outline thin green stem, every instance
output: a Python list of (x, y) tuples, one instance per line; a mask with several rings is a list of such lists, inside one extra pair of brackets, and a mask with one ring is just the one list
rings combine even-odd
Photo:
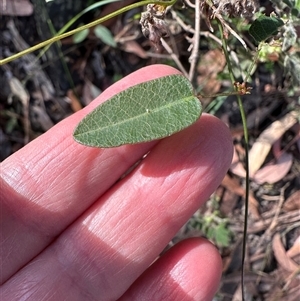
[(253, 56), (252, 62), (250, 66), (247, 71), (246, 76), (244, 80), (245, 84), (246, 83), (251, 75), (252, 71), (254, 67), (257, 63), (258, 58), (261, 48), (261, 42), (258, 47), (254, 57)]
[[(245, 158), (246, 180), (245, 203), (245, 213), (243, 233), (244, 233), (243, 239), (242, 260), (242, 271), (241, 275), (242, 289), (242, 300), (245, 300), (244, 281), (244, 275), (245, 269), (244, 271), (246, 252), (247, 234), (248, 222), (249, 200), (249, 146), (248, 133), (246, 116), (243, 105), (242, 100), (240, 95), (237, 95), (238, 104), (242, 120), (244, 134), (245, 146)], [(225, 56), (226, 57), (227, 65), (232, 83), (234, 84), (236, 82), (233, 71), (227, 48), (227, 43), (224, 37), (223, 33), (223, 29), (221, 24), (219, 21), (219, 29), (221, 33), (222, 37), (222, 45)]]
[(222, 96), (231, 96), (236, 95), (240, 96), (241, 93), (237, 91), (234, 91), (230, 92), (225, 92), (213, 94), (209, 95), (211, 94), (206, 94), (204, 95), (200, 94), (200, 93), (196, 95), (199, 98), (197, 99), (208, 98), (214, 98)]
[(62, 39), (70, 36), (84, 29), (88, 29), (106, 21), (123, 13), (127, 11), (138, 7), (143, 6), (150, 4), (155, 4), (167, 7), (174, 4), (178, 0), (157, 1), (149, 0), (145, 0), (137, 3), (132, 4), (122, 8), (107, 15), (92, 22), (75, 29), (62, 34), (51, 38), (34, 46), (24, 50), (11, 56), (4, 59), (0, 60), (0, 66), (12, 61), (22, 56), (44, 47), (58, 41)]
[[(71, 26), (81, 17), (88, 12), (89, 12), (92, 10), (102, 6), (108, 4), (115, 2), (122, 1), (120, 0), (101, 0), (103, 1), (99, 1), (89, 6), (80, 12), (76, 15), (69, 21), (57, 32), (52, 36), (57, 36), (66, 32), (69, 28)], [(39, 54), (36, 58), (36, 60), (40, 60), (38, 59), (50, 48), (51, 44), (49, 44), (41, 50)]]

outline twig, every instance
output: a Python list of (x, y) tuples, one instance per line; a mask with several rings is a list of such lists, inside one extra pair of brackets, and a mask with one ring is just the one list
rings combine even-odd
[(152, 52), (148, 51), (147, 53), (146, 51), (146, 55), (149, 57), (161, 59), (168, 59), (168, 60), (172, 59), (171, 55), (169, 54), (164, 54)]
[(0, 65), (3, 65), (24, 55), (32, 52), (39, 49), (65, 38), (70, 36), (82, 30), (91, 28), (108, 20), (112, 18), (128, 11), (135, 8), (149, 4), (155, 4), (160, 5), (166, 7), (174, 4), (178, 0), (168, 0), (164, 1), (152, 0), (146, 0), (131, 4), (107, 15), (94, 21), (75, 29), (51, 38), (34, 46), (31, 47), (4, 59), (0, 59)]
[(162, 45), (165, 49), (170, 55), (171, 57), (177, 65), (180, 70), (184, 75), (184, 76), (188, 78), (188, 74), (187, 72), (176, 55), (167, 43), (162, 37), (160, 40), (162, 44)]
[(186, 3), (189, 7), (194, 8), (197, 6), (189, 1), (190, 0), (185, 0)]
[[(222, 45), (222, 41), (212, 33), (208, 31), (202, 31), (199, 33), (203, 36), (211, 39), (218, 43), (221, 47)], [(228, 52), (230, 50), (228, 45), (227, 48)]]
[(178, 24), (187, 32), (189, 32), (193, 34), (195, 33), (195, 29), (192, 26), (185, 23), (184, 22), (178, 15), (176, 11), (172, 9), (171, 10), (172, 18), (175, 19)]
[(189, 77), (190, 82), (192, 82), (195, 74), (196, 65), (198, 60), (199, 53), (200, 33), (200, 0), (195, 0), (195, 31), (193, 39), (193, 47), (191, 55), (189, 58), (190, 66), (189, 75), (188, 79)]
[(290, 185), (291, 184), (287, 183), (281, 188), (280, 193), (280, 195), (279, 202), (276, 209), (274, 217), (272, 221), (272, 222), (269, 227), (266, 231), (264, 235), (265, 236), (269, 237), (276, 226), (277, 226), (278, 222), (278, 218), (283, 204), (285, 199), (284, 198), (284, 192), (288, 185)]
[(246, 44), (242, 38), (230, 27), (224, 19), (222, 15), (218, 12), (217, 8), (212, 4), (212, 2), (207, 0), (206, 3), (209, 5), (213, 12), (213, 16), (219, 20), (222, 25), (223, 29), (225, 29), (230, 32), (233, 36), (237, 38), (238, 40), (243, 46), (246, 50), (248, 49)]

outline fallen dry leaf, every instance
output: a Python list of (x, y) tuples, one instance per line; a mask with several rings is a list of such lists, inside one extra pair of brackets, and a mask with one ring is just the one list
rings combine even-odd
[(300, 255), (300, 235), (295, 241), (293, 245), (286, 253), (288, 257), (292, 258)]
[(217, 75), (224, 69), (226, 62), (225, 58), (222, 52), (218, 49), (208, 51), (205, 55), (203, 55), (199, 64), (197, 68), (199, 75), (197, 78), (198, 85), (203, 87), (203, 94), (206, 95), (206, 94), (213, 95), (219, 91), (221, 85), (221, 81), (217, 80)]
[(147, 53), (144, 50), (136, 41), (130, 40), (132, 41), (127, 41), (123, 43), (123, 50), (127, 52), (132, 53), (144, 59), (148, 57)]
[(275, 164), (269, 164), (257, 171), (253, 177), (253, 180), (259, 184), (267, 183), (271, 184), (275, 183), (284, 178), (289, 171), (292, 165), (293, 161), (293, 156), (288, 153), (284, 153), (277, 159)]
[(286, 270), (290, 272), (296, 272), (300, 267), (290, 258), (287, 255), (286, 251), (282, 243), (281, 238), (279, 233), (276, 233), (273, 238), (272, 245), (273, 251), (276, 259), (279, 265)]
[(245, 178), (246, 174), (246, 171), (243, 165), (240, 161), (238, 154), (236, 150), (236, 148), (234, 148), (234, 150), (232, 162), (230, 167), (230, 171), (234, 174), (240, 177)]
[(284, 202), (283, 209), (286, 211), (300, 210), (300, 190), (299, 190), (295, 192)]
[(23, 123), (25, 135), (24, 138), (24, 144), (26, 144), (29, 142), (30, 130), (31, 126), (29, 116), (29, 103), (30, 97), (28, 92), (18, 78), (17, 78), (13, 76), (9, 79), (9, 84), (12, 95), (16, 96), (21, 102), (23, 106)]
[(30, 2), (29, 0), (0, 0), (0, 15), (9, 16), (28, 16), (32, 14), (33, 12), (33, 6)]
[(294, 125), (297, 121), (297, 113), (294, 111), (292, 111), (286, 115), (281, 119), (274, 122), (265, 130), (261, 134), (253, 145), (249, 153), (249, 169), (251, 177), (257, 172), (264, 162), (266, 157), (268, 154), (274, 142), (280, 138), (285, 132), (287, 130)]
[[(224, 187), (233, 193), (234, 193), (242, 197), (245, 197), (246, 193), (245, 189), (242, 187), (237, 179), (229, 177), (228, 173), (224, 178), (221, 184)], [(259, 219), (260, 218), (260, 214), (258, 208), (259, 208), (259, 204), (251, 192), (249, 194), (249, 210), (255, 219)]]
[(67, 91), (67, 97), (69, 98), (71, 107), (73, 112), (76, 112), (82, 109), (82, 106), (79, 100), (73, 91), (73, 89), (72, 91), (71, 89)]

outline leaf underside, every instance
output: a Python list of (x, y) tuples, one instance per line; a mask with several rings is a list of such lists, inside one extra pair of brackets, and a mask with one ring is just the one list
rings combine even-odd
[(171, 135), (187, 127), (193, 123), (200, 117), (202, 110), (201, 102), (194, 95), (192, 86), (188, 80), (182, 75), (171, 75), (139, 84), (117, 94), (99, 106), (86, 116), (77, 126), (73, 135), (75, 140), (80, 143), (88, 146), (97, 147), (114, 147), (126, 144), (131, 144), (149, 141), (166, 137)]

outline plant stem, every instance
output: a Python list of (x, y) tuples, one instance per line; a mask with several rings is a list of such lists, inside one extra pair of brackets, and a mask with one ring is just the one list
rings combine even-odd
[(261, 42), (257, 48), (255, 55), (252, 60), (252, 62), (250, 66), (247, 71), (246, 76), (244, 80), (244, 81), (246, 84), (248, 80), (251, 75), (252, 71), (254, 67), (257, 63), (257, 62), (261, 48), (262, 43)]
[[(244, 134), (245, 146), (245, 159), (246, 179), (245, 177), (246, 182), (245, 197), (245, 213), (243, 233), (244, 234), (243, 238), (242, 261), (242, 271), (241, 275), (242, 289), (242, 300), (245, 300), (244, 281), (244, 269), (246, 253), (247, 234), (248, 222), (249, 200), (249, 146), (248, 133), (246, 116), (243, 105), (242, 100), (240, 95), (237, 95), (238, 104), (242, 120)], [(219, 29), (221, 33), (222, 39), (222, 45), (224, 53), (226, 58), (227, 64), (228, 69), (232, 83), (233, 85), (236, 81), (234, 77), (232, 66), (227, 48), (227, 44), (223, 34), (223, 28), (221, 22), (218, 22)]]
[(195, 0), (195, 32), (193, 38), (193, 47), (191, 55), (189, 58), (190, 66), (189, 75), (188, 77), (190, 82), (194, 82), (193, 81), (195, 74), (196, 65), (198, 61), (199, 54), (200, 34), (200, 23), (201, 25), (200, 18), (200, 0)]
[(107, 15), (92, 22), (70, 31), (57, 36), (51, 38), (34, 46), (24, 50), (11, 56), (4, 59), (0, 60), (0, 66), (12, 61), (22, 56), (44, 47), (58, 41), (62, 39), (70, 36), (84, 29), (88, 29), (106, 21), (123, 13), (129, 10), (142, 6), (150, 4), (155, 4), (160, 5), (166, 7), (174, 4), (178, 0), (157, 1), (149, 0), (145, 0), (127, 6), (120, 9)]

